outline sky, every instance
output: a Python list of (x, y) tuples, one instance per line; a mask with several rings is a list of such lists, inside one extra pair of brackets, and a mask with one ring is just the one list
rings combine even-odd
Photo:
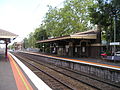
[(50, 5), (54, 7), (56, 6), (59, 7), (57, 8), (62, 7), (63, 3), (63, 1), (66, 1), (64, 0), (0, 0), (0, 29), (6, 30), (16, 34), (19, 35), (16, 39), (15, 41), (19, 42), (23, 40), (23, 38), (27, 37), (30, 32), (34, 32), (34, 31), (42, 22), (43, 18), (45, 15), (45, 14), (48, 10), (47, 4), (48, 5)]

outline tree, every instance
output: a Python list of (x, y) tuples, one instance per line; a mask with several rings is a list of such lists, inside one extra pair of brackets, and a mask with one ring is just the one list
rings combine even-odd
[[(8, 48), (10, 49), (14, 49), (14, 45), (9, 45)], [(1, 48), (1, 47), (0, 46), (0, 48)]]
[(110, 1), (113, 3), (113, 11), (117, 11), (113, 13), (116, 14), (116, 33), (117, 31), (116, 37), (116, 41), (119, 42), (120, 42), (120, 37), (119, 39), (120, 35), (120, 0), (114, 0)]
[(93, 4), (93, 0), (66, 0), (64, 3), (64, 7), (59, 9), (55, 8), (57, 7), (53, 8), (50, 6), (49, 5), (49, 10), (44, 19), (45, 27), (45, 28), (47, 31), (48, 35), (55, 37), (66, 35), (67, 35), (81, 31), (87, 30), (89, 27), (88, 23), (90, 19), (88, 13), (89, 12), (88, 7), (92, 5)]
[(34, 33), (32, 31), (29, 35), (28, 42), (29, 47), (31, 48), (35, 48), (35, 45), (36, 41), (34, 37)]
[[(107, 42), (107, 51), (109, 51), (109, 47), (108, 46), (109, 42), (113, 42), (114, 40), (114, 22), (113, 18), (114, 18), (116, 12), (114, 11), (119, 8), (120, 8), (120, 1), (118, 0), (95, 0), (95, 2), (92, 7), (89, 8), (90, 12), (89, 14), (91, 18), (91, 22), (94, 24), (100, 25), (101, 26), (101, 30), (105, 32), (104, 36), (103, 36), (104, 38)], [(120, 15), (119, 15), (116, 20), (117, 22), (116, 26), (117, 28), (116, 33), (117, 31), (116, 35), (117, 33), (116, 41), (120, 41), (119, 36), (120, 38), (120, 34), (117, 32), (120, 32), (120, 26), (118, 26), (118, 23), (120, 23)]]
[(26, 49), (29, 47), (28, 40), (29, 39), (25, 38), (23, 40), (23, 47)]
[(120, 0), (111, 0), (111, 2), (112, 2), (114, 7), (119, 8), (120, 8)]
[[(41, 25), (38, 29), (37, 27), (36, 29), (33, 36), (34, 36), (34, 37), (36, 41), (48, 39), (48, 36), (44, 25), (42, 23)], [(36, 43), (35, 45), (38, 49), (39, 47), (41, 51), (42, 50), (47, 47), (47, 44), (41, 43), (43, 44), (39, 43)]]
[(44, 25), (39, 26), (41, 27), (35, 29), (34, 35), (33, 35), (36, 40), (41, 40), (48, 39), (48, 36)]
[[(95, 2), (92, 7), (89, 8), (90, 12), (89, 14), (91, 18), (91, 22), (94, 24), (101, 25), (102, 26), (102, 30), (105, 31), (106, 38), (104, 39), (109, 40), (110, 38), (110, 36), (112, 36), (111, 39), (112, 42), (113, 40), (113, 29), (114, 31), (113, 27), (114, 29), (113, 25), (114, 27), (113, 22), (113, 11), (117, 6), (117, 9), (120, 5), (120, 1), (118, 0), (112, 0), (108, 2), (108, 0), (96, 0), (96, 4)], [(117, 21), (119, 24), (120, 18), (119, 20), (120, 16), (119, 15)], [(117, 23), (117, 28), (119, 28), (120, 26), (119, 27)], [(119, 1), (118, 2), (118, 3), (115, 2)]]

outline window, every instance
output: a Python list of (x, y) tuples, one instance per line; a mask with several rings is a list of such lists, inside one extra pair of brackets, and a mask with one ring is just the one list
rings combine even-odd
[(85, 50), (85, 47), (82, 47), (82, 51), (84, 54)]

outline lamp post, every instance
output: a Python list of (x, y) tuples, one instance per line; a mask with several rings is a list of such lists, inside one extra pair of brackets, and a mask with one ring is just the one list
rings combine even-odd
[[(116, 21), (117, 17), (115, 13), (114, 20), (114, 44), (116, 41)], [(114, 47), (114, 55), (115, 57), (116, 48), (115, 44)]]
[[(119, 13), (119, 9), (116, 9), (116, 8), (112, 10), (112, 14), (114, 17), (114, 44), (116, 41), (116, 35), (117, 37), (116, 32), (117, 26), (116, 28), (117, 20), (117, 16)], [(115, 57), (116, 48), (115, 44), (114, 47), (114, 55)]]
[[(45, 51), (44, 46), (45, 48), (44, 41), (42, 46), (43, 48), (43, 54)], [(42, 36), (42, 40), (44, 40), (44, 36)]]

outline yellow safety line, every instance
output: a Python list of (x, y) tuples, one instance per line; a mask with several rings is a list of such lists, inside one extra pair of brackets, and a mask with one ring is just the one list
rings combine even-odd
[(27, 90), (31, 90), (30, 89), (26, 83), (24, 79), (19, 70), (18, 67), (14, 61), (12, 61), (14, 64), (17, 71), (19, 75), (22, 80), (23, 83)]

